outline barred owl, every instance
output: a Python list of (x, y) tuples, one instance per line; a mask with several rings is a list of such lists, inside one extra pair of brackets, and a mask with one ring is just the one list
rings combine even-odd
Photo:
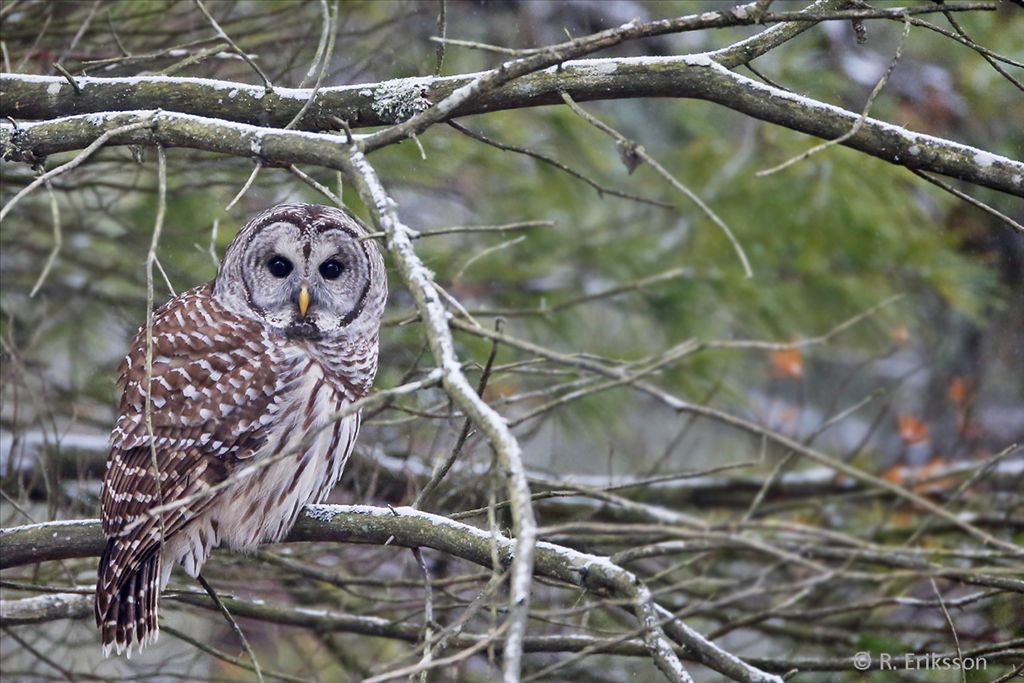
[(291, 204), (272, 207), (247, 223), (229, 246), (214, 280), (177, 296), (154, 312), (149, 343), (144, 325), (120, 367), (121, 401), (102, 491), (102, 528), (108, 541), (99, 566), (94, 610), (105, 652), (145, 645), (158, 636), (157, 605), (175, 562), (196, 577), (213, 547), (222, 545), (239, 551), (286, 536), (304, 504), (323, 500), (339, 478), (361, 425), (358, 413), (339, 419), (331, 417), (369, 391), (377, 366), (379, 327), (387, 293), (383, 259), (376, 245), (347, 213), (331, 207)]

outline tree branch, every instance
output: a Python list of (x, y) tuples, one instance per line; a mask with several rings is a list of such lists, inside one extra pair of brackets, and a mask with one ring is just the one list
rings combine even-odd
[[(237, 615), (266, 622), (312, 629), (322, 632), (339, 632), (391, 639), (414, 644), (420, 641), (421, 630), (418, 626), (373, 616), (364, 616), (232, 598), (222, 598), (226, 605)], [(6, 627), (41, 623), (61, 619), (84, 619), (93, 616), (92, 595), (77, 593), (57, 593), (22, 599), (0, 601), (0, 626)], [(588, 652), (634, 657), (646, 657), (650, 655), (642, 641), (632, 638), (613, 637), (601, 638), (583, 635), (566, 634), (528, 636), (524, 643), (524, 651), (530, 653), (571, 653)], [(822, 659), (749, 657), (746, 662), (764, 671), (774, 673), (826, 671), (856, 671), (855, 664), (851, 657)], [(1024, 656), (1024, 638), (988, 644), (958, 653), (954, 652), (935, 655), (940, 658), (965, 657), (983, 657), (989, 662), (1015, 662)], [(469, 648), (492, 634), (464, 633), (449, 635), (445, 642), (448, 648)], [(195, 592), (164, 595), (165, 599), (211, 610), (216, 609), (210, 601)], [(893, 666), (902, 670), (907, 664), (912, 668), (917, 655), (892, 657)], [(680, 657), (689, 658), (692, 654), (680, 645), (675, 650)], [(499, 652), (504, 648), (504, 639), (498, 639), (493, 643)]]
[[(447, 77), (410, 78), (321, 89), (269, 89), (237, 83), (195, 78), (139, 77), (110, 79), (81, 77), (73, 88), (59, 77), (0, 74), (0, 115), (33, 119), (47, 119), (67, 115), (137, 109), (165, 109), (272, 127), (293, 126), (309, 130), (332, 130), (343, 120), (349, 127), (372, 126), (405, 121), (418, 131), (431, 123), (482, 112), (557, 104), (565, 92), (576, 101), (642, 97), (679, 97), (709, 100), (762, 119), (832, 141), (844, 135), (859, 120), (855, 114), (746, 79), (726, 70), (754, 59), (823, 20), (854, 17), (901, 17), (909, 13), (987, 10), (995, 8), (984, 3), (841, 11), (842, 0), (819, 0), (802, 11), (766, 15), (754, 3), (725, 10), (643, 23), (634, 22), (580, 39), (536, 50), (528, 57), (487, 72)], [(1014, 194), (1024, 194), (1024, 172), (1002, 157), (937, 138), (920, 135), (871, 119), (864, 119), (864, 130), (842, 143), (915, 171), (928, 170)], [(731, 46), (701, 56), (564, 61), (631, 39), (699, 29), (758, 23), (783, 22)], [(377, 134), (375, 146), (402, 139), (403, 126)], [(4, 158), (13, 156), (2, 137)], [(49, 153), (37, 148), (36, 155)]]
[[(311, 164), (340, 170), (341, 162), (348, 157), (336, 135), (281, 130), (169, 112), (142, 111), (84, 115), (19, 125), (16, 129), (7, 124), (0, 127), (0, 149), (5, 159), (33, 162), (52, 154), (77, 150), (94, 142), (98, 136), (118, 127), (151, 121), (157, 124), (152, 130), (137, 130), (112, 136), (108, 144), (160, 144), (241, 156), (254, 156), (278, 165)], [(842, 143), (867, 154), (913, 170), (930, 171), (1024, 197), (1024, 163), (966, 145), (872, 119), (865, 119), (859, 131)], [(706, 75), (709, 83), (717, 83), (716, 96), (729, 106), (758, 118), (830, 140), (846, 134), (859, 118), (856, 114), (733, 74), (709, 59), (702, 67), (687, 66), (680, 74), (697, 69)], [(657, 74), (661, 67), (651, 66), (649, 74)], [(551, 97), (560, 97), (553, 89)]]
[[(491, 569), (492, 543), (496, 543), (502, 564), (509, 565), (516, 551), (516, 541), (469, 525), (407, 507), (387, 508), (364, 506), (311, 505), (306, 507), (285, 542), (345, 542), (383, 545), (387, 543), (407, 547), (428, 547)], [(0, 529), (3, 550), (0, 569), (50, 560), (98, 556), (106, 545), (98, 520), (74, 520)], [(551, 543), (538, 542), (535, 550), (534, 576), (551, 579), (600, 594), (612, 594), (633, 604), (649, 598), (649, 591), (636, 575), (618, 566), (605, 557), (584, 553)], [(683, 643), (687, 656), (737, 681), (778, 681), (782, 680), (748, 664), (710, 642), (698, 637)], [(648, 632), (661, 630), (660, 623), (673, 624), (675, 632), (692, 632), (674, 617), (666, 617), (653, 602), (647, 601), (659, 614), (646, 624)], [(34, 614), (52, 614), (71, 598), (39, 599)], [(225, 599), (228, 609), (240, 616), (248, 616), (244, 601)], [(7, 608), (7, 616), (14, 614)]]
[(362, 201), (370, 211), (376, 227), (387, 235), (388, 250), (395, 259), (403, 280), (413, 296), (426, 333), (428, 344), (442, 374), (442, 383), (447, 394), (486, 435), (508, 480), (508, 491), (516, 538), (511, 573), (508, 640), (503, 663), (503, 675), (506, 683), (513, 683), (520, 678), (522, 640), (525, 636), (529, 614), (530, 580), (532, 575), (537, 532), (529, 486), (522, 460), (520, 446), (504, 418), (484, 402), (469, 383), (456, 356), (447, 313), (429, 272), (413, 249), (410, 229), (399, 220), (395, 203), (387, 193), (366, 157), (353, 145), (348, 154), (340, 158), (342, 169), (354, 183)]

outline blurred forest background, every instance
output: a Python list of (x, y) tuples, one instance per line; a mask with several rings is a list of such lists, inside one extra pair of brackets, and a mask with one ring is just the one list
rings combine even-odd
[[(989, 544), (882, 488), (807, 459), (763, 435), (671, 407), (650, 393), (586, 369), (589, 362), (628, 372), (691, 404), (711, 406), (933, 501), (1011, 546), (1024, 538), (1024, 306), (1024, 232), (898, 166), (837, 144), (771, 174), (758, 175), (822, 141), (704, 100), (661, 98), (590, 101), (579, 105), (638, 144), (726, 223), (750, 260), (750, 279), (723, 231), (678, 188), (564, 104), (470, 115), (369, 155), (405, 223), (420, 233), (415, 250), (451, 299), (453, 316), (508, 336), (507, 344), (458, 327), (455, 349), (485, 401), (507, 418), (524, 451), (541, 539), (607, 557), (636, 573), (675, 616), (754, 666), (798, 680), (862, 680), (850, 661), (855, 652), (987, 654), (987, 671), (895, 671), (909, 681), (1004, 681), (1024, 663), (1024, 565), (1018, 552)], [(116, 409), (115, 369), (147, 311), (146, 265), (158, 203), (155, 151), (141, 146), (108, 146), (15, 204), (3, 222), (0, 273), (2, 527), (96, 516), (107, 439)], [(277, 86), (312, 87), (323, 54), (322, 87), (490, 69), (513, 56), (430, 38), (438, 36), (524, 50), (622, 25), (727, 7), (718, 2), (461, 2), (432, 2), (262, 2), (206, 2), (204, 8)], [(1024, 156), (1024, 9), (1004, 2), (995, 10), (918, 17), (1012, 62), (993, 59), (928, 27), (891, 20), (852, 22), (822, 22), (737, 71), (859, 114), (899, 50), (900, 59), (871, 106), (871, 117), (1015, 159)], [(358, 681), (422, 661), (422, 642), (280, 616), (305, 607), (421, 628), (424, 618), (423, 570), (407, 550), (376, 545), (285, 544), (245, 557), (216, 552), (206, 573), (222, 595), (235, 598), (239, 623), (269, 680)], [(172, 74), (260, 85), (258, 75), (224, 42), (197, 3), (159, 0), (58, 2), (4, 0), (2, 8), (5, 73), (109, 77)], [(330, 502), (417, 506), (482, 527), (511, 527), (489, 443), (437, 387), (390, 399), (367, 412), (356, 456)], [(202, 591), (181, 572), (170, 586), (186, 598), (162, 603), (170, 634), (133, 660), (102, 660), (90, 616), (3, 623), (1, 667), (7, 680), (254, 680), (248, 659), (222, 616), (188, 595)], [(331, 203), (312, 180), (371, 222), (352, 185), (332, 169), (262, 167), (231, 208), (255, 168), (253, 159), (169, 147), (166, 216), (156, 257), (176, 293), (210, 279), (229, 239), (252, 214), (279, 202)], [(629, 617), (609, 597), (537, 580), (528, 635), (567, 638), (524, 654), (523, 680), (660, 681)], [(435, 632), (467, 615), (463, 633), (492, 633), (504, 616), (503, 589), (487, 589), (492, 571), (426, 549)], [(381, 390), (418, 378), (433, 367), (414, 302), (396, 271), (390, 271), (391, 298), (381, 339)], [(5, 569), (2, 598), (11, 602), (52, 591), (89, 594), (96, 559), (74, 559)], [(746, 26), (655, 36), (612, 46), (597, 57), (681, 55), (719, 49), (766, 29)], [(501, 656), (495, 641), (429, 673), (429, 680), (491, 681)], [(1024, 221), (1024, 201), (1005, 192), (945, 180), (1019, 224)], [(39, 174), (31, 165), (8, 159), (2, 167), (4, 204)], [(457, 451), (456, 466), (426, 501), (417, 499), (435, 464)], [(274, 613), (245, 613), (243, 601), (275, 604)], [(778, 0), (770, 11), (800, 11), (809, 3)], [(696, 680), (719, 680), (714, 670), (688, 664)], [(467, 652), (455, 637), (436, 657)], [(156, 304), (172, 295), (157, 273)], [(76, 156), (70, 151), (47, 160), (48, 169)]]

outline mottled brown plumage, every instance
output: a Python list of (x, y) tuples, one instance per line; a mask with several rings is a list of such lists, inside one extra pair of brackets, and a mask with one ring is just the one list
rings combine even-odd
[(239, 550), (285, 537), (305, 503), (323, 500), (336, 482), (353, 447), (359, 428), (359, 413), (337, 419), (331, 417), (369, 391), (377, 364), (377, 337), (386, 294), (383, 260), (373, 241), (358, 239), (364, 234), (356, 222), (341, 210), (311, 205), (282, 205), (264, 212), (245, 225), (229, 247), (215, 280), (177, 296), (154, 313), (149, 344), (145, 327), (141, 328), (120, 368), (121, 403), (102, 493), (102, 522), (108, 543), (99, 566), (95, 609), (105, 651), (144, 645), (158, 634), (157, 603), (174, 563), (180, 563), (196, 577), (212, 548), (222, 544)]

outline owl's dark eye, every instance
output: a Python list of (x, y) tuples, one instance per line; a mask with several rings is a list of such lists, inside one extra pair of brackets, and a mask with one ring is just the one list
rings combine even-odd
[(292, 263), (287, 259), (281, 256), (273, 256), (267, 263), (267, 268), (274, 277), (279, 278), (283, 278), (290, 274), (293, 268)]
[(329, 280), (334, 280), (340, 276), (344, 269), (342, 265), (339, 261), (332, 259), (320, 263), (319, 272), (323, 278)]

